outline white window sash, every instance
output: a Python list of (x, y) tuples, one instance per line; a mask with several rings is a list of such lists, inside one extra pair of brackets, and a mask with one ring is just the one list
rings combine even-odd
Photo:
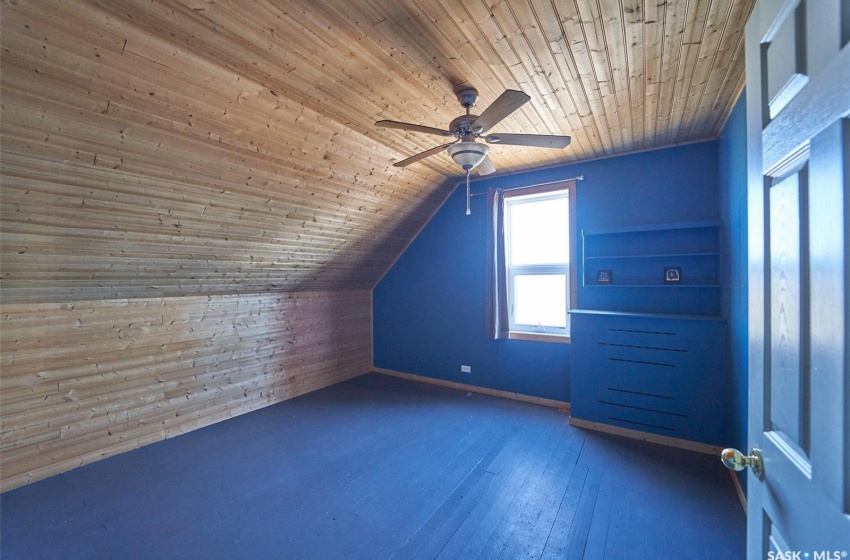
[[(569, 313), (570, 275), (568, 265), (522, 265), (524, 266), (509, 267), (507, 273), (508, 293), (509, 297), (508, 306), (508, 314), (509, 330), (513, 332), (521, 332), (565, 335), (569, 333), (570, 319)], [(565, 279), (565, 299), (566, 303), (565, 316), (565, 327), (559, 327), (547, 325), (518, 323), (515, 319), (515, 277), (525, 275), (563, 275)]]

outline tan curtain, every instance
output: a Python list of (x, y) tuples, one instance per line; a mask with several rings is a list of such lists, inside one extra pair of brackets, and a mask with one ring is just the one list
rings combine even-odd
[(501, 210), (503, 199), (501, 192), (497, 189), (488, 189), (487, 194), (488, 229), (487, 240), (487, 300), (486, 325), (488, 337), (492, 339), (508, 338), (509, 334), (508, 309), (506, 279), (505, 251), (503, 229), (503, 214)]

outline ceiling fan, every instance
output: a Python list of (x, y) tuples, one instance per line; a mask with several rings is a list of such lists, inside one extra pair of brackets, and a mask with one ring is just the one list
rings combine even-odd
[(447, 130), (438, 128), (396, 121), (384, 120), (376, 122), (376, 126), (406, 130), (447, 137), (454, 137), (454, 141), (432, 148), (393, 164), (397, 167), (403, 167), (446, 150), (455, 162), (466, 171), (467, 195), (467, 214), (470, 214), (469, 195), (469, 177), (471, 170), (475, 169), (481, 175), (487, 175), (497, 171), (489, 157), (489, 146), (475, 141), (482, 137), (487, 144), (500, 144), (562, 149), (568, 146), (572, 138), (568, 136), (506, 133), (502, 134), (488, 134), (486, 132), (531, 99), (525, 92), (514, 90), (506, 90), (488, 107), (479, 115), (470, 114), (470, 109), (474, 107), (479, 97), (478, 91), (472, 87), (465, 87), (457, 91), (457, 98), (466, 113), (452, 120)]

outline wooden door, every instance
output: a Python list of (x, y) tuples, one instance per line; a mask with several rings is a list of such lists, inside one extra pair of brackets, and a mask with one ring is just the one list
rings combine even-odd
[(850, 556), (850, 380), (848, 376), (848, 276), (847, 269), (850, 138), (850, 50), (847, 45), (850, 28), (850, 0), (759, 0), (746, 28), (748, 140), (749, 272), (749, 443), (763, 454), (764, 479), (748, 474), (748, 559), (786, 558), (839, 560)]

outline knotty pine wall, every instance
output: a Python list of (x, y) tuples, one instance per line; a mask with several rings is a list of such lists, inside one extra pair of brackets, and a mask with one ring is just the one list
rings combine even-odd
[[(427, 168), (403, 171), (390, 165), (399, 152), (366, 137), (379, 109), (364, 106), (356, 131), (338, 117), (351, 111), (317, 100), (315, 93), (328, 75), (283, 48), (258, 54), (248, 39), (263, 36), (256, 28), (220, 34), (201, 13), (180, 2), (44, 0), (1, 3), (0, 219), (0, 488), (6, 489), (307, 392), (365, 372), (371, 367), (371, 287), (441, 200), (439, 174)], [(264, 21), (262, 5), (236, 3), (233, 9)], [(304, 71), (321, 82), (306, 82)]]
[(56, 303), (2, 303), (0, 330), (0, 487), (4, 491), (87, 463), (145, 445), (290, 398), (366, 372), (371, 366), (371, 291), (342, 291), (97, 300)]

